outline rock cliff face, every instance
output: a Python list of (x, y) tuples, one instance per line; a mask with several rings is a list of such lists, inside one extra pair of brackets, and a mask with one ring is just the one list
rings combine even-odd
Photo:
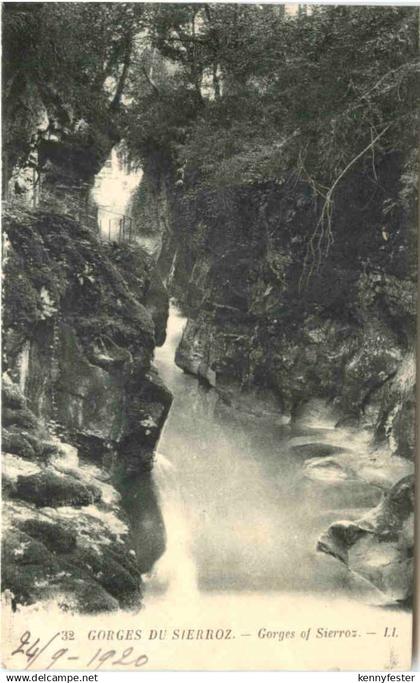
[[(292, 424), (304, 414), (309, 400), (323, 400), (338, 426), (366, 431), (371, 434), (370, 455), (359, 453), (359, 464), (352, 463), (352, 473), (375, 453), (385, 451), (392, 459), (382, 463), (385, 470), (384, 501), (378, 514), (382, 522), (361, 535), (348, 534), (343, 545), (381, 543), (387, 535), (392, 546), (393, 575), (401, 564), (411, 567), (410, 550), (401, 540), (408, 516), (407, 505), (396, 506), (393, 524), (386, 521), (391, 499), (409, 499), (408, 486), (385, 474), (391, 462), (414, 459), (414, 356), (416, 287), (414, 258), (415, 248), (413, 191), (407, 187), (404, 171), (406, 162), (391, 152), (378, 165), (378, 186), (373, 190), (363, 169), (351, 173), (337, 190), (334, 207), (334, 230), (327, 258), (314, 266), (311, 278), (306, 282), (302, 268), (308, 254), (307, 245), (317, 220), (309, 186), (286, 177), (283, 183), (208, 189), (186, 192), (164, 166), (152, 179), (146, 177), (142, 191), (149, 206), (160, 206), (160, 218), (151, 212), (143, 218), (142, 231), (160, 236), (163, 245), (159, 265), (171, 288), (189, 318), (176, 358), (177, 365), (217, 390), (220, 402), (255, 415), (274, 411), (291, 417)], [(404, 569), (404, 588), (389, 593), (390, 598), (405, 600), (411, 589), (410, 570)], [(377, 569), (377, 575), (367, 572), (371, 581), (379, 587), (393, 583)], [(340, 556), (323, 539), (318, 549)], [(328, 532), (328, 538), (340, 536), (338, 530)], [(166, 257), (175, 244), (173, 260)], [(408, 471), (402, 463), (401, 476)]]
[(166, 294), (153, 271), (153, 262), (140, 248), (131, 245), (100, 242), (95, 232), (71, 219), (49, 211), (30, 212), (13, 208), (4, 215), (5, 244), (4, 331), (3, 341), (5, 378), (3, 404), (5, 464), (3, 474), (6, 525), (3, 568), (3, 588), (12, 591), (15, 603), (27, 603), (51, 597), (64, 606), (86, 611), (136, 606), (141, 598), (141, 574), (149, 571), (164, 547), (164, 529), (151, 476), (153, 451), (171, 403), (171, 396), (160, 380), (151, 363), (156, 338), (164, 335)]
[(8, 199), (18, 199), (20, 203), (32, 206), (53, 200), (55, 208), (79, 210), (86, 201), (93, 176), (99, 171), (113, 147), (120, 139), (116, 125), (108, 112), (101, 116), (99, 112), (94, 120), (88, 121), (74, 111), (73, 107), (62, 102), (53, 89), (47, 84), (42, 88), (34, 82), (24, 81), (22, 92), (8, 104), (6, 138), (3, 151), (3, 191)]
[[(355, 174), (344, 184), (335, 201), (333, 242), (327, 259), (314, 272), (309, 284), (302, 282), (302, 266), (314, 218), (313, 203), (306, 185), (290, 188), (289, 184), (231, 188), (225, 191), (203, 191), (190, 198), (166, 170), (142, 183), (143, 203), (156, 209), (140, 216), (141, 235), (154, 235), (155, 243), (162, 242), (158, 266), (190, 318), (176, 358), (179, 366), (217, 387), (220, 396), (228, 400), (248, 391), (265, 390), (283, 413), (297, 417), (308, 399), (324, 398), (337, 413), (337, 420), (350, 424), (371, 426), (377, 441), (388, 441), (393, 451), (403, 457), (412, 457), (413, 444), (415, 304), (416, 300), (415, 264), (414, 203), (410, 200), (397, 202), (404, 189), (401, 182), (402, 162), (392, 154), (380, 167), (381, 196), (373, 199), (363, 174)], [(384, 217), (383, 204), (393, 205), (393, 212)], [(373, 206), (366, 213), (366, 203), (370, 198)]]

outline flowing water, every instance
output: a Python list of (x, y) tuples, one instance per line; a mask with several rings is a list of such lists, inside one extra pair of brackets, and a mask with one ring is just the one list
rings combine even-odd
[[(148, 578), (140, 624), (149, 635), (148, 650), (155, 667), (190, 669), (299, 669), (352, 668), (357, 658), (358, 667), (399, 668), (392, 641), (385, 640), (382, 634), (390, 619), (383, 595), (336, 560), (315, 550), (318, 537), (333, 520), (357, 518), (378, 502), (381, 493), (373, 485), (346, 482), (328, 472), (316, 480), (306, 476), (301, 449), (328, 444), (332, 450), (367, 448), (366, 435), (335, 429), (332, 421), (318, 410), (309, 414), (298, 429), (273, 419), (259, 420), (218, 417), (216, 391), (204, 387), (177, 367), (173, 359), (186, 321), (175, 306), (171, 306), (166, 343), (154, 353), (160, 375), (175, 397), (159, 443), (154, 472), (167, 534), (167, 549)], [(323, 639), (322, 634), (331, 629), (347, 629), (358, 641)], [(409, 614), (393, 613), (391, 620), (402, 631), (409, 629)], [(231, 629), (232, 639), (223, 643), (207, 639), (207, 633), (225, 635)], [(409, 657), (409, 641), (403, 656)]]
[[(318, 412), (307, 416), (306, 422), (291, 433), (291, 427), (278, 419), (243, 419), (233, 413), (226, 418), (215, 416), (216, 391), (205, 388), (175, 365), (175, 353), (186, 321), (173, 304), (169, 316), (166, 343), (155, 351), (155, 363), (163, 380), (173, 393), (174, 401), (159, 443), (154, 472), (166, 529), (167, 547), (148, 582), (149, 604), (153, 596), (166, 596), (166, 600), (185, 598), (200, 604), (206, 596), (229, 592), (238, 596), (250, 592), (256, 595), (284, 592), (379, 600), (378, 595), (337, 561), (315, 551), (318, 536), (331, 522), (341, 518), (354, 519), (378, 502), (380, 495), (377, 488), (361, 483), (341, 481), (336, 469), (325, 468), (320, 472), (325, 481), (314, 481), (306, 476), (299, 450), (322, 441), (338, 450), (352, 442), (355, 449), (367, 448), (365, 437), (333, 429), (333, 421)], [(103, 237), (113, 239), (118, 236), (120, 216), (129, 212), (131, 198), (142, 177), (142, 171), (130, 169), (124, 160), (124, 148), (121, 144), (113, 149), (109, 158), (95, 180), (92, 196), (99, 209), (98, 218)], [(21, 382), (25, 382), (25, 357), (22, 358)]]
[(159, 444), (155, 471), (168, 538), (167, 550), (157, 565), (149, 586), (149, 593), (165, 591), (193, 595), (224, 591), (249, 591), (260, 592), (285, 591), (342, 596), (365, 597), (366, 587), (363, 581), (352, 576), (345, 566), (332, 558), (316, 552), (317, 539), (328, 524), (340, 518), (353, 519), (378, 502), (380, 494), (374, 487), (354, 482), (328, 481), (311, 481), (304, 473), (302, 457), (296, 454), (310, 444), (316, 449), (320, 439), (339, 451), (341, 435), (325, 420), (320, 423), (309, 415), (306, 423), (291, 435), (290, 426), (274, 420), (241, 420), (218, 417), (215, 410), (216, 392), (199, 385), (195, 378), (183, 373), (173, 361), (186, 319), (172, 305), (166, 342), (155, 354), (155, 362), (161, 377), (174, 394), (174, 401)]
[[(167, 547), (148, 582), (148, 596), (161, 595), (182, 597), (200, 602), (207, 595), (230, 591), (238, 596), (243, 592), (264, 593), (287, 591), (293, 593), (381, 600), (377, 592), (367, 587), (365, 582), (349, 573), (346, 567), (330, 557), (316, 552), (317, 539), (330, 522), (340, 519), (355, 519), (378, 502), (380, 494), (377, 488), (362, 483), (342, 481), (336, 467), (315, 470), (318, 480), (309, 479), (299, 449), (313, 448), (320, 442), (337, 451), (350, 444), (357, 450), (368, 448), (364, 435), (333, 429), (333, 421), (318, 411), (307, 415), (304, 424), (294, 429), (275, 417), (257, 420), (236, 415), (217, 417), (215, 391), (201, 386), (195, 378), (183, 373), (175, 364), (175, 353), (186, 321), (173, 304), (169, 316), (166, 343), (155, 351), (155, 363), (163, 380), (173, 393), (174, 401), (159, 443), (154, 472), (166, 529)], [(124, 160), (124, 148), (121, 144), (113, 149), (109, 158), (95, 180), (92, 196), (99, 208), (98, 217), (103, 237), (112, 239), (118, 236), (120, 215), (129, 212), (131, 198), (142, 177), (142, 171), (130, 169)], [(21, 382), (25, 380), (25, 357), (22, 358)]]

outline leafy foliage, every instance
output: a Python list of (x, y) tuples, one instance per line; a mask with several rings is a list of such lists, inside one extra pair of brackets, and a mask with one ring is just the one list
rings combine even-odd
[(181, 5), (156, 5), (150, 20), (148, 37), (155, 66), (152, 80), (145, 69), (135, 75), (133, 97), (128, 109), (126, 134), (130, 149), (144, 161), (150, 159), (150, 150), (163, 149), (178, 172), (186, 195), (192, 197), (200, 193), (263, 186), (267, 183), (304, 182), (310, 187), (314, 206), (313, 233), (308, 235), (307, 266), (309, 275), (328, 252), (333, 240), (334, 199), (337, 190), (350, 172), (363, 172), (373, 189), (379, 184), (377, 169), (387, 154), (399, 152), (405, 161), (400, 199), (389, 199), (384, 212), (397, 211), (404, 199), (406, 207), (413, 198), (415, 160), (410, 152), (414, 146), (419, 63), (417, 57), (418, 11), (412, 8), (386, 7), (319, 6), (293, 16), (284, 13), (282, 7), (254, 5), (185, 4)]
[(23, 101), (29, 84), (41, 91), (43, 99), (65, 119), (117, 124), (134, 161), (145, 164), (157, 161), (171, 169), (184, 197), (192, 200), (203, 192), (219, 198), (222, 207), (226, 191), (284, 183), (304, 183), (310, 188), (314, 210), (313, 230), (308, 236), (308, 271), (327, 254), (334, 238), (334, 198), (349, 173), (363, 173), (373, 190), (379, 183), (377, 169), (387, 154), (399, 152), (403, 163), (399, 196), (385, 199), (384, 215), (390, 218), (403, 207), (412, 206), (415, 189), (414, 135), (418, 94), (418, 9), (405, 7), (312, 6), (310, 13), (301, 8), (294, 16), (278, 5), (195, 3), (175, 4), (115, 3), (6, 3), (3, 10), (4, 56), (4, 113), (6, 146), (18, 148), (27, 144)]
[(9, 158), (9, 166), (13, 165), (21, 154), (27, 153), (34, 130), (46, 111), (51, 125), (57, 119), (61, 126), (68, 127), (80, 120), (94, 124), (109, 125), (120, 104), (131, 58), (134, 37), (141, 28), (143, 19), (143, 5), (128, 3), (24, 3), (5, 3), (3, 7), (3, 130), (4, 150)]

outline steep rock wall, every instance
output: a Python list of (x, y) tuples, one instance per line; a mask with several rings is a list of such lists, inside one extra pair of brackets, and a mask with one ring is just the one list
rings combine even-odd
[[(138, 604), (141, 596), (141, 574), (149, 571), (165, 547), (164, 528), (151, 476), (154, 449), (172, 400), (151, 364), (155, 342), (155, 328), (161, 337), (167, 301), (164, 289), (156, 290), (152, 261), (138, 246), (100, 242), (95, 232), (62, 215), (44, 211), (28, 212), (13, 208), (4, 217), (5, 270), (3, 343), (5, 380), (3, 449), (8, 453), (4, 470), (5, 504), (9, 512), (3, 563), (3, 587), (12, 591), (16, 603), (26, 603), (51, 597), (78, 609), (94, 611)], [(164, 299), (157, 307), (157, 297)]]
[[(387, 441), (397, 455), (412, 458), (413, 442), (413, 411), (415, 316), (416, 299), (414, 205), (411, 197), (402, 202), (400, 195), (406, 191), (401, 180), (404, 166), (396, 153), (388, 155), (378, 170), (380, 196), (373, 196), (364, 174), (354, 172), (337, 194), (334, 210), (334, 236), (329, 255), (307, 283), (302, 282), (302, 266), (315, 218), (310, 190), (304, 183), (242, 187), (196, 193), (192, 200), (174, 180), (174, 174), (153, 171), (141, 188), (144, 205), (160, 205), (161, 220), (145, 214), (139, 224), (140, 234), (160, 234), (159, 265), (164, 278), (190, 318), (177, 354), (178, 365), (216, 387), (221, 397), (228, 401), (257, 388), (269, 395), (283, 413), (298, 417), (307, 399), (324, 398), (336, 412), (338, 421), (371, 427), (377, 441)], [(394, 211), (385, 216), (382, 210), (385, 203), (394, 204)]]

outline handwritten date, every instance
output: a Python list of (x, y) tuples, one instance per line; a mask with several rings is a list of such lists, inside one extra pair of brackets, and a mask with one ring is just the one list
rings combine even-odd
[[(135, 653), (133, 647), (129, 647), (123, 650), (98, 648), (91, 658), (87, 661), (83, 661), (83, 658), (71, 651), (70, 646), (67, 646), (67, 641), (74, 640), (74, 637), (69, 637), (67, 632), (57, 632), (45, 643), (41, 643), (40, 638), (32, 636), (31, 631), (26, 631), (20, 636), (19, 645), (11, 652), (12, 656), (21, 654), (26, 658), (27, 664), (25, 669), (29, 669), (43, 655), (42, 660), (45, 665), (41, 668), (50, 669), (58, 664), (71, 661), (77, 663), (77, 668), (85, 669), (98, 670), (106, 665), (110, 667), (124, 667), (141, 668), (148, 663), (148, 655)], [(66, 647), (57, 647), (59, 638), (66, 640)]]

